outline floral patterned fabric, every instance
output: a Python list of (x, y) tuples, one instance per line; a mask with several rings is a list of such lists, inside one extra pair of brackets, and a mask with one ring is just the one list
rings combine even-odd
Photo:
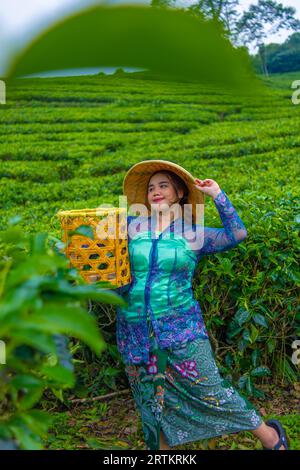
[(128, 216), (127, 220), (128, 228), (128, 244), (131, 272), (131, 283), (119, 290), (127, 304), (127, 307), (117, 307), (117, 323), (116, 327), (118, 349), (125, 364), (137, 364), (149, 361), (150, 346), (147, 325), (147, 320), (151, 321), (159, 347), (163, 349), (176, 348), (198, 338), (209, 338), (204, 322), (201, 309), (193, 294), (192, 287), (192, 281), (195, 269), (202, 256), (225, 251), (231, 249), (246, 238), (247, 232), (245, 227), (225, 192), (222, 189), (214, 200), (224, 228), (213, 228), (186, 222), (185, 218), (175, 218), (167, 228), (158, 235), (155, 231), (157, 221), (155, 217)]
[(125, 369), (136, 405), (140, 413), (147, 450), (159, 450), (160, 431), (162, 431), (169, 446), (171, 447), (193, 441), (246, 430), (256, 429), (262, 424), (263, 420), (253, 405), (244, 397), (227, 381), (222, 378), (219, 373), (209, 339), (198, 338), (178, 348), (171, 350), (159, 349), (151, 323), (147, 321), (150, 346), (149, 362), (137, 365), (131, 364), (126, 365)]

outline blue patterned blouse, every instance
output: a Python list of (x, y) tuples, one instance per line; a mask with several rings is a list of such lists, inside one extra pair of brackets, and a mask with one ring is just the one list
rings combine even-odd
[[(214, 200), (224, 228), (212, 228), (193, 224), (187, 227), (182, 218), (173, 220), (169, 226), (161, 233), (155, 232), (156, 222), (155, 217), (127, 216), (128, 244), (131, 272), (131, 283), (117, 290), (127, 303), (127, 307), (117, 307), (117, 319), (116, 332), (118, 349), (125, 364), (135, 364), (149, 361), (149, 328), (153, 328), (159, 348), (173, 348), (199, 337), (208, 338), (208, 334), (204, 323), (200, 306), (193, 294), (192, 287), (192, 280), (196, 266), (202, 256), (214, 253), (226, 251), (234, 247), (245, 239), (247, 235), (247, 230), (225, 192), (222, 189)], [(200, 237), (194, 234), (199, 233)]]

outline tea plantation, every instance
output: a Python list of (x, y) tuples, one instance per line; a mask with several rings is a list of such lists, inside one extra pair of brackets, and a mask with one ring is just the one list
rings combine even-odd
[[(21, 216), (18, 225), (24, 233), (47, 232), (59, 238), (61, 234), (56, 214), (60, 209), (93, 208), (103, 203), (118, 205), (125, 173), (133, 164), (146, 159), (166, 159), (182, 165), (197, 178), (213, 178), (227, 194), (247, 228), (248, 237), (233, 250), (205, 257), (199, 264), (193, 283), (195, 295), (201, 306), (221, 372), (251, 399), (268, 399), (263, 387), (275, 385), (293, 391), (299, 380), (299, 366), (292, 361), (293, 343), (300, 335), (299, 286), (299, 208), (300, 106), (292, 103), (292, 82), (300, 79), (300, 72), (262, 78), (267, 88), (262, 97), (239, 96), (223, 89), (185, 82), (167, 82), (143, 72), (129, 74), (120, 72), (113, 75), (97, 75), (74, 77), (17, 79), (7, 84), (6, 104), (0, 108), (0, 230), (5, 229), (12, 217)], [(109, 347), (99, 359), (85, 347), (73, 341), (72, 345), (77, 373), (77, 384), (66, 398), (94, 397), (128, 387), (115, 342), (114, 321), (106, 323), (107, 318), (114, 319), (114, 311), (110, 307), (93, 304), (93, 310)], [(205, 226), (223, 227), (212, 200), (207, 196), (205, 210)], [(73, 445), (64, 446), (57, 437), (47, 442), (50, 447), (65, 448)], [(142, 443), (136, 438), (134, 446), (141, 449)], [(296, 428), (299, 424), (293, 414), (292, 424)], [(299, 448), (299, 440), (295, 437), (294, 448)], [(44, 406), (54, 400), (48, 395)]]

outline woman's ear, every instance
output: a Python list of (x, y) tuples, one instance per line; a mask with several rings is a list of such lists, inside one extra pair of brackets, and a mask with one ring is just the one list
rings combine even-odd
[(178, 196), (181, 200), (182, 196), (183, 198), (184, 192), (183, 190), (179, 190), (178, 192)]

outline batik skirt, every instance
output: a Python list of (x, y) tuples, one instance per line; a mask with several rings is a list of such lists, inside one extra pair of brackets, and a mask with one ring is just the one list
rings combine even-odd
[(264, 422), (254, 406), (226, 380), (221, 377), (209, 339), (196, 339), (188, 342), (175, 349), (159, 349), (151, 324), (148, 322), (150, 342), (150, 357), (149, 362), (145, 363), (125, 365), (125, 370), (141, 420), (147, 450), (159, 450), (160, 432), (163, 432), (167, 444), (171, 447), (189, 442), (200, 440), (237, 432), (256, 429)]

